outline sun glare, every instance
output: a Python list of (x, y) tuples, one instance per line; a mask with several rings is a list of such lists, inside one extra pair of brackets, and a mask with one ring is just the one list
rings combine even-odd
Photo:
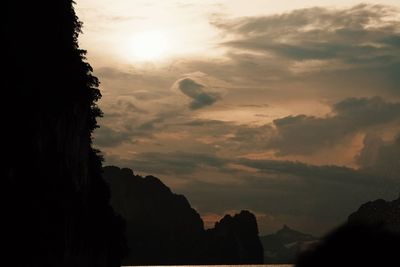
[(171, 48), (171, 43), (166, 33), (159, 31), (144, 31), (136, 34), (132, 37), (130, 44), (130, 48), (132, 55), (135, 59), (142, 60), (156, 60), (164, 58), (169, 55), (167, 54)]

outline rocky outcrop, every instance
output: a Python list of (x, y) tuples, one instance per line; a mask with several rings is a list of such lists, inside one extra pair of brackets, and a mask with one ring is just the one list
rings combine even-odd
[(2, 266), (99, 266), (119, 266), (124, 249), (123, 234), (123, 221), (115, 214), (109, 203), (110, 192), (101, 175), (102, 168), (101, 157), (91, 144), (91, 133), (97, 126), (96, 119), (101, 113), (95, 103), (101, 97), (98, 87), (98, 79), (91, 74), (92, 69), (85, 59), (85, 51), (79, 49), (77, 40), (81, 25), (75, 14), (72, 0), (15, 1), (5, 0), (2, 4), (1, 31), (3, 52), (2, 57), (2, 102), (0, 106), (3, 134), (2, 151), (5, 156), (2, 161), (1, 176), (2, 180), (1, 195), (2, 226), (0, 234), (4, 254), (0, 260)]
[(296, 267), (338, 266), (400, 266), (400, 257), (397, 256), (400, 249), (400, 234), (398, 230), (399, 210), (399, 200), (389, 202), (382, 200), (378, 200), (362, 205), (360, 209), (349, 217), (349, 221), (325, 237), (318, 245), (302, 254), (297, 260)]
[(297, 260), (296, 267), (318, 267), (323, 266), (327, 267), (348, 266), (361, 266), (365, 267), (386, 266), (400, 266), (400, 259), (398, 255), (400, 247), (400, 236), (392, 234), (380, 227), (362, 224), (345, 224), (326, 236), (316, 247), (301, 254)]
[(214, 228), (207, 230), (207, 245), (206, 250), (209, 258), (207, 263), (214, 264), (258, 264), (263, 262), (263, 249), (258, 234), (258, 228), (256, 218), (253, 214), (248, 211), (243, 211), (233, 216), (229, 215), (224, 216), (220, 221), (216, 223)]
[(400, 234), (400, 198), (392, 201), (387, 201), (380, 199), (363, 204), (357, 211), (350, 215), (348, 219), (349, 223), (360, 224), (360, 223), (372, 225), (380, 225), (387, 230), (396, 233)]
[(302, 233), (298, 231), (292, 229), (285, 224), (281, 229), (276, 232), (276, 233), (260, 237), (264, 250), (264, 263), (269, 264), (283, 264), (294, 263), (296, 258), (297, 254), (315, 244), (319, 239), (311, 235)]
[(159, 265), (196, 264), (239, 264), (262, 263), (262, 247), (258, 237), (258, 229), (255, 216), (248, 211), (244, 211), (234, 216), (227, 215), (211, 229), (205, 230), (200, 216), (190, 205), (184, 196), (175, 194), (157, 178), (152, 176), (142, 177), (134, 174), (130, 169), (109, 166), (104, 168), (104, 176), (110, 184), (112, 193), (112, 206), (126, 219), (128, 244), (130, 251), (128, 256), (124, 261), (124, 265)]
[(199, 214), (192, 208), (184, 196), (175, 194), (158, 179), (152, 176), (143, 177), (135, 175), (130, 169), (120, 169), (117, 167), (104, 167), (104, 176), (110, 183), (112, 194), (112, 205), (118, 213), (122, 214), (126, 221), (127, 227), (127, 236), (130, 252), (124, 261), (124, 265), (143, 265), (182, 264), (187, 263), (194, 259), (199, 250), (199, 243), (201, 243), (204, 234), (203, 223)]

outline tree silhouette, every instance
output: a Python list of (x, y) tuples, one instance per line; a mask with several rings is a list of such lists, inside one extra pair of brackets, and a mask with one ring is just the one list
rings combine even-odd
[(2, 181), (1, 202), (3, 227), (1, 233), (3, 246), (7, 251), (0, 261), (11, 262), (18, 266), (120, 266), (121, 258), (126, 249), (123, 236), (124, 221), (115, 214), (109, 203), (110, 193), (101, 173), (102, 159), (98, 151), (92, 148), (92, 132), (97, 126), (96, 118), (102, 114), (96, 103), (101, 96), (98, 86), (100, 81), (92, 75), (92, 68), (85, 60), (85, 51), (78, 48), (78, 37), (82, 25), (75, 14), (72, 0), (44, 0), (40, 1), (24, 0), (4, 0), (2, 4), (1, 33), (3, 42), (2, 101), (0, 109), (3, 121), (3, 156), (1, 172)]

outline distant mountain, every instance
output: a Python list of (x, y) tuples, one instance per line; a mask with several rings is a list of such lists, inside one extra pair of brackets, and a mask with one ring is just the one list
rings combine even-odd
[(125, 168), (121, 169), (113, 166), (104, 167), (104, 178), (109, 182), (112, 195), (111, 201), (113, 208), (125, 218), (126, 224), (128, 245), (130, 249), (129, 256), (124, 260), (123, 265), (167, 265), (190, 264), (254, 264), (263, 262), (263, 252), (261, 243), (258, 236), (258, 229), (255, 216), (247, 211), (243, 211), (239, 214), (233, 216), (227, 215), (211, 229), (205, 231), (203, 222), (199, 214), (190, 205), (185, 197), (174, 193), (156, 177), (152, 176), (142, 177), (134, 174), (132, 170)]
[(264, 263), (294, 263), (297, 254), (301, 251), (318, 241), (318, 238), (308, 234), (305, 234), (290, 228), (285, 224), (282, 229), (278, 230), (276, 233), (260, 237), (264, 250)]

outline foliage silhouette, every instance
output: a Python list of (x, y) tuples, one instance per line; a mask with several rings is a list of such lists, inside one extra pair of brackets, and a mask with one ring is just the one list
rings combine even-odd
[(98, 151), (92, 148), (91, 134), (97, 126), (96, 118), (102, 114), (95, 102), (101, 97), (98, 79), (92, 75), (92, 68), (85, 60), (86, 51), (78, 48), (78, 37), (82, 25), (75, 14), (72, 0), (45, 0), (41, 1), (21, 0), (4, 0), (2, 4), (1, 32), (3, 39), (3, 77), (2, 96), (3, 102), (0, 108), (3, 120), (3, 154), (1, 205), (3, 226), (1, 233), (5, 256), (0, 260), (19, 266), (120, 266), (121, 259), (126, 250), (123, 234), (124, 222), (113, 210), (109, 204), (110, 194), (107, 184), (103, 180), (101, 171), (102, 159)]

